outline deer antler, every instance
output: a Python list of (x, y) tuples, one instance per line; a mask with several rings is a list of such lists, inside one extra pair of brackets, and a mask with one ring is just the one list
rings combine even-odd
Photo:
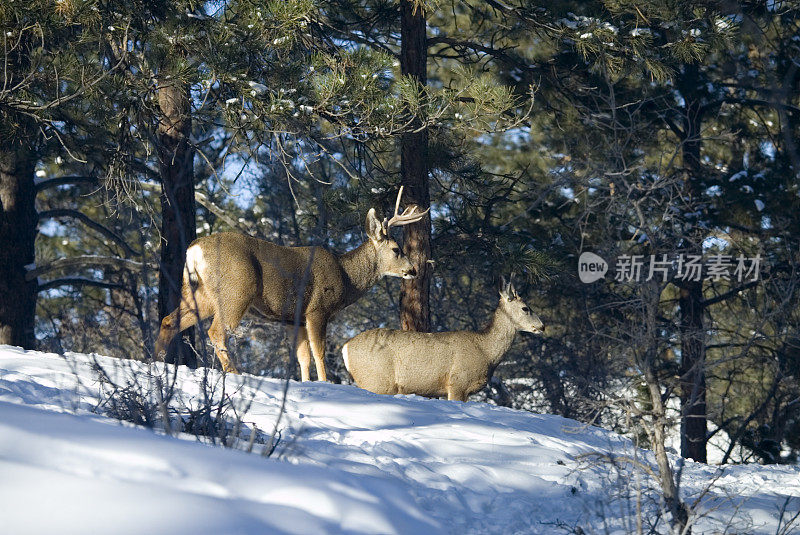
[(393, 217), (390, 219), (384, 219), (382, 224), (384, 232), (388, 234), (389, 229), (394, 226), (403, 226), (420, 221), (429, 211), (430, 207), (423, 212), (417, 212), (418, 208), (415, 204), (406, 208), (402, 214), (398, 214), (404, 186), (401, 186), (398, 193)]

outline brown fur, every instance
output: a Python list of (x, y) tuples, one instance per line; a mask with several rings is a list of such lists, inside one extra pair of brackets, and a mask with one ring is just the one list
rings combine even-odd
[(235, 329), (248, 309), (269, 320), (293, 324), (297, 313), (300, 323), (296, 352), (303, 380), (310, 380), (310, 362), (313, 355), (319, 380), (327, 380), (324, 364), (326, 324), (335, 313), (358, 299), (382, 276), (414, 277), (416, 272), (396, 243), (388, 235), (388, 228), (376, 218), (374, 210), (370, 210), (366, 218), (367, 242), (341, 256), (319, 247), (285, 247), (263, 240), (234, 233), (220, 233), (196, 239), (187, 250), (187, 263), (182, 284), (182, 303), (177, 309), (163, 319), (155, 350), (158, 357), (162, 356), (175, 335), (201, 320), (214, 316), (208, 334), (223, 369), (229, 372), (238, 373), (229, 356), (226, 343), (226, 331)]
[(490, 325), (481, 332), (463, 331), (431, 333), (385, 329), (373, 329), (360, 334), (346, 343), (342, 350), (347, 368), (360, 387), (379, 394), (416, 394), (431, 397), (447, 396), (449, 400), (465, 401), (469, 395), (483, 388), (512, 343), (517, 330), (542, 333), (543, 323), (525, 304), (509, 285), (502, 294)]

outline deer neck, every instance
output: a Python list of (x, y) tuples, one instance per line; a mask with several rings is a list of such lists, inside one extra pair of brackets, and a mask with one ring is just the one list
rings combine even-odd
[(369, 239), (360, 246), (340, 256), (339, 260), (346, 277), (346, 283), (345, 300), (348, 305), (354, 302), (370, 289), (380, 279), (380, 274), (378, 271), (377, 252), (374, 246)]
[(483, 345), (484, 354), (488, 357), (490, 366), (496, 366), (510, 348), (513, 342), (517, 330), (509, 315), (503, 310), (502, 306), (498, 306), (489, 325), (481, 334), (481, 341)]

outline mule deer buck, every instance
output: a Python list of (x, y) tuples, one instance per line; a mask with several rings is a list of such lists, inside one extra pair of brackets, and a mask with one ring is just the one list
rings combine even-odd
[(448, 400), (466, 401), (467, 397), (483, 388), (510, 347), (518, 330), (542, 334), (544, 327), (542, 322), (519, 297), (512, 285), (503, 281), (499, 304), (488, 327), (479, 332), (465, 331), (427, 333), (380, 328), (363, 332), (347, 342), (342, 349), (345, 365), (359, 387), (380, 394), (416, 394), (431, 397), (447, 396)]
[(398, 193), (393, 218), (380, 221), (372, 208), (367, 214), (365, 224), (368, 238), (362, 245), (342, 255), (337, 255), (319, 247), (288, 247), (240, 234), (224, 232), (197, 239), (188, 247), (182, 285), (182, 299), (179, 307), (163, 319), (155, 348), (156, 356), (160, 358), (175, 335), (204, 319), (214, 316), (208, 334), (224, 371), (238, 373), (228, 354), (225, 331), (234, 329), (249, 310), (266, 319), (292, 325), (299, 312), (296, 352), (303, 382), (310, 379), (310, 361), (313, 354), (318, 380), (327, 381), (324, 361), (327, 323), (335, 313), (356, 301), (384, 275), (413, 279), (417, 271), (388, 233), (392, 227), (406, 225), (421, 220), (429, 211), (419, 212), (416, 206), (407, 207), (402, 214), (398, 214), (403, 188)]

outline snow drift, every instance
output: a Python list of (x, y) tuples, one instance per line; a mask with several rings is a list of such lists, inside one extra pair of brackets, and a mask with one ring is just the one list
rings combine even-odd
[[(652, 481), (619, 459), (628, 456), (650, 464), (650, 456), (619, 435), (555, 416), (532, 414), (483, 404), (430, 400), (412, 396), (378, 396), (351, 386), (322, 383), (290, 383), (277, 446), (271, 458), (198, 442), (193, 436), (171, 437), (96, 414), (104, 394), (92, 365), (98, 364), (118, 378), (147, 374), (147, 364), (81, 354), (53, 355), (0, 346), (0, 526), (8, 534), (131, 533), (212, 534), (285, 533), (378, 533), (382, 534), (487, 533), (568, 533), (576, 527), (588, 532), (626, 533), (635, 528), (638, 500), (645, 525), (655, 522), (658, 532), (668, 531)], [(800, 468), (796, 466), (729, 466), (720, 468), (687, 462), (682, 471), (681, 493), (689, 503), (700, 497), (694, 528), (697, 534), (728, 530), (772, 534), (800, 507)], [(246, 376), (225, 377), (225, 392), (240, 408), (246, 426), (271, 431), (283, 401), (283, 381)], [(201, 398), (203, 380), (220, 386), (223, 379), (216, 371), (177, 369), (176, 389), (186, 404)]]

